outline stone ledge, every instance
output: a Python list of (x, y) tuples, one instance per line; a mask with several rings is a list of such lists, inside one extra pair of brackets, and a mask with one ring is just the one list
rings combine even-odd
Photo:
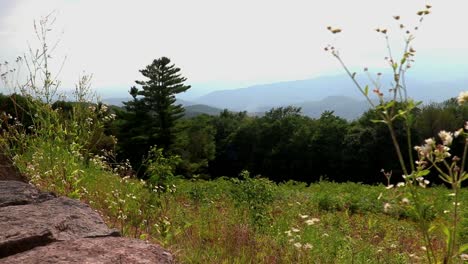
[(174, 263), (172, 255), (157, 245), (147, 243), (143, 241), (119, 237), (119, 232), (108, 228), (98, 213), (82, 202), (65, 197), (57, 197), (53, 194), (41, 192), (31, 185), (17, 181), (0, 181), (0, 263)]
[(52, 243), (48, 245), (35, 248), (29, 251), (14, 255), (6, 258), (0, 259), (0, 264), (23, 264), (56, 263), (101, 263), (105, 264), (124, 263), (140, 264), (147, 263), (174, 263), (173, 259), (171, 254), (160, 247), (156, 245), (139, 240), (116, 237), (103, 237), (101, 238), (84, 238), (73, 240)]

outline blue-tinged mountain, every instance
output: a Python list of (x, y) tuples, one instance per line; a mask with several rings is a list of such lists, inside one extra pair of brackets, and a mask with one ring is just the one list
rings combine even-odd
[[(217, 107), (222, 109), (226, 108), (236, 111), (263, 112), (265, 108), (272, 107), (290, 105), (295, 105), (299, 106), (305, 102), (314, 102), (313, 105), (329, 103), (333, 107), (335, 111), (345, 111), (345, 106), (351, 104), (350, 98), (360, 101), (364, 99), (347, 75), (338, 75), (336, 76), (328, 76), (305, 80), (282, 82), (262, 85), (258, 85), (240, 89), (216, 91), (201, 97), (194, 101), (198, 103)], [(431, 75), (425, 79), (411, 79), (407, 80), (408, 93), (410, 97), (425, 102), (440, 102), (455, 96), (468, 87), (468, 79), (464, 80), (431, 81)], [(306, 112), (314, 113), (318, 107), (305, 104), (303, 110)], [(390, 79), (385, 77), (380, 81), (384, 87), (389, 88), (391, 83)], [(363, 84), (368, 83), (367, 76), (358, 76), (357, 79)], [(317, 103), (327, 98), (326, 102)], [(371, 84), (370, 91), (374, 88)], [(305, 109), (309, 107), (310, 111)]]
[[(177, 104), (181, 104), (184, 107), (185, 111), (185, 117), (194, 117), (198, 115), (204, 114), (211, 115), (218, 115), (218, 114), (223, 111), (221, 109), (206, 105), (201, 104), (197, 104), (192, 102), (180, 99), (177, 99)], [(103, 99), (103, 103), (119, 107), (123, 107), (125, 105), (122, 103), (131, 100), (130, 96), (129, 98), (105, 98)]]
[(197, 104), (193, 105), (184, 106), (185, 112), (185, 117), (189, 117), (188, 118), (197, 116), (203, 114), (211, 115), (215, 116), (220, 114), (222, 111), (221, 109), (205, 105)]
[[(127, 97), (123, 97), (115, 98), (109, 97), (111, 98), (104, 98), (103, 97), (102, 102), (109, 105), (119, 106), (120, 107), (124, 106), (123, 102), (126, 102), (131, 100), (133, 99), (129, 96)], [(177, 99), (176, 104), (180, 104), (185, 107), (186, 106), (190, 106), (196, 104), (196, 103), (180, 99)]]

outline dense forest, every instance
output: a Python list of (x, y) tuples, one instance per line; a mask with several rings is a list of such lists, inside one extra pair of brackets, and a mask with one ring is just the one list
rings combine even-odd
[[(225, 110), (218, 115), (210, 115), (202, 114), (190, 117), (184, 116), (183, 108), (176, 105), (173, 97), (170, 105), (173, 112), (168, 113), (169, 126), (162, 131), (158, 124), (157, 116), (143, 101), (151, 96), (140, 92), (134, 87), (130, 90), (135, 99), (125, 103), (124, 107), (107, 106), (100, 104), (94, 105), (95, 112), (104, 111), (116, 117), (106, 121), (105, 126), (96, 133), (94, 142), (89, 145), (92, 154), (107, 155), (111, 152), (113, 162), (121, 163), (129, 159), (133, 173), (138, 173), (139, 177), (145, 178), (145, 167), (143, 163), (152, 145), (160, 148), (166, 156), (180, 157), (175, 174), (187, 178), (213, 179), (221, 176), (236, 177), (245, 169), (255, 175), (260, 175), (276, 182), (299, 181), (309, 183), (324, 180), (339, 182), (359, 182), (368, 184), (387, 183), (381, 169), (393, 170), (393, 180), (397, 182), (402, 180), (394, 149), (388, 140), (389, 132), (384, 124), (372, 121), (378, 118), (375, 110), (370, 110), (354, 121), (348, 121), (334, 115), (332, 111), (324, 112), (320, 118), (314, 119), (301, 114), (301, 109), (293, 106), (273, 108), (263, 116), (251, 116), (246, 112), (233, 112)], [(453, 99), (440, 103), (434, 103), (423, 105), (414, 110), (415, 121), (412, 128), (413, 142), (420, 143), (424, 139), (437, 136), (438, 131), (445, 129), (451, 131), (457, 129), (468, 117), (468, 107), (457, 103)], [(0, 111), (15, 115), (13, 120), (21, 121), (27, 128), (32, 124), (26, 99), (19, 95), (1, 95), (0, 100)], [(58, 101), (52, 105), (66, 116), (78, 102)], [(403, 127), (397, 124), (397, 132), (401, 144), (405, 147), (406, 133)], [(452, 149), (461, 156), (462, 143), (455, 139)], [(441, 183), (435, 172), (430, 178), (431, 182)]]

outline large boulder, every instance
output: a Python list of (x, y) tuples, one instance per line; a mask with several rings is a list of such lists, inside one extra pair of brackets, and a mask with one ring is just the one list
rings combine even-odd
[(11, 264), (68, 263), (106, 263), (110, 264), (119, 263), (174, 263), (173, 259), (171, 254), (160, 247), (156, 245), (139, 240), (115, 237), (92, 238), (85, 238), (53, 243), (46, 246), (37, 247), (29, 251), (11, 256), (0, 260), (0, 263)]
[(5, 180), (13, 181), (11, 180), (18, 181), (26, 181), (25, 177), (23, 176), (13, 164), (12, 160), (5, 154), (5, 150), (4, 149), (0, 147), (0, 181), (7, 181)]
[(0, 208), (2, 207), (16, 205), (22, 205), (40, 203), (55, 198), (55, 195), (39, 191), (38, 189), (31, 185), (23, 182), (17, 181), (0, 181)]
[(109, 229), (100, 216), (87, 205), (78, 201), (64, 197), (60, 197), (40, 203), (30, 204), (19, 206), (9, 206), (0, 208), (0, 241), (0, 257), (2, 257), (27, 250), (39, 245), (44, 245), (54, 241), (75, 239), (89, 237), (116, 236), (118, 232)]
[(147, 243), (143, 241), (119, 237), (119, 232), (108, 228), (98, 213), (82, 202), (65, 197), (57, 197), (53, 194), (41, 192), (33, 186), (19, 181), (0, 181), (0, 263), (173, 263), (172, 255), (157, 245)]

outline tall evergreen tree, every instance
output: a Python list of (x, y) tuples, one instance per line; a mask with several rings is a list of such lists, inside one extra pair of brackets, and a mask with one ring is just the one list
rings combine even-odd
[(140, 70), (141, 74), (149, 80), (136, 81), (137, 85), (141, 85), (141, 90), (134, 86), (131, 88), (130, 93), (133, 97), (133, 101), (127, 102), (126, 105), (127, 110), (134, 112), (138, 116), (144, 119), (144, 135), (147, 140), (147, 146), (157, 145), (163, 148), (167, 151), (173, 143), (175, 135), (175, 122), (183, 116), (184, 109), (181, 104), (176, 104), (176, 100), (175, 95), (179, 93), (184, 92), (191, 87), (184, 84), (186, 78), (181, 76), (179, 68), (172, 64), (169, 58), (163, 57), (155, 60), (144, 69)]

